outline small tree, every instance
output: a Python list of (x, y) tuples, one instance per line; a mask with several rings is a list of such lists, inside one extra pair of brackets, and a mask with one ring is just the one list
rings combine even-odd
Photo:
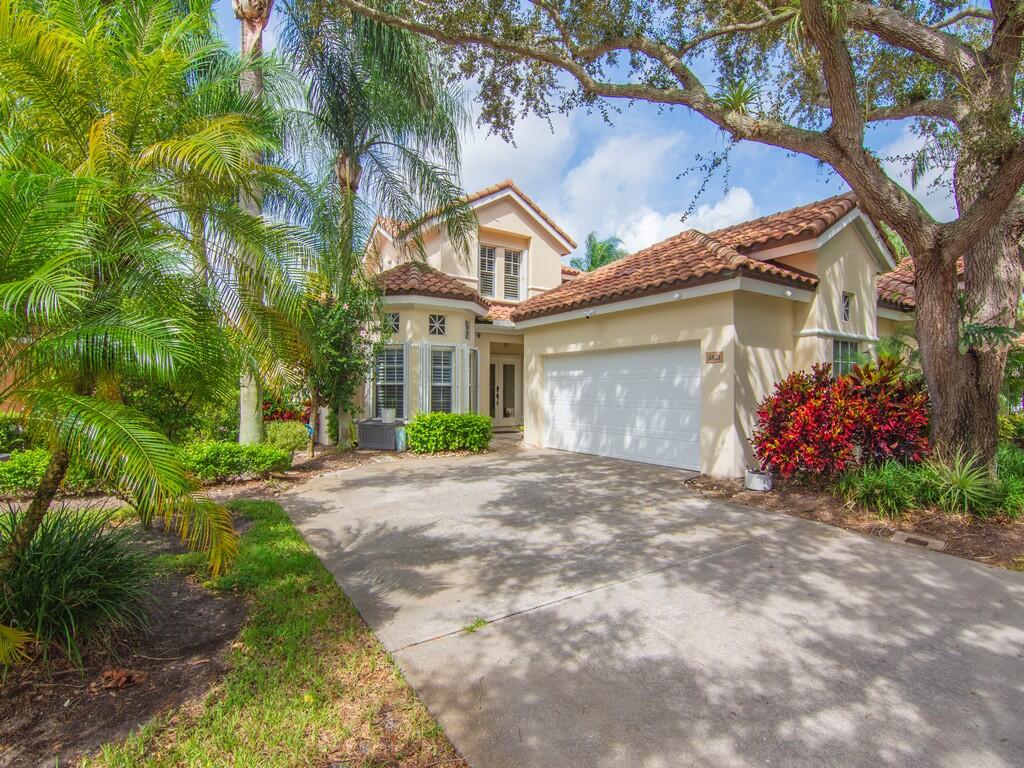
[(571, 266), (582, 271), (592, 271), (622, 258), (628, 255), (628, 251), (622, 247), (622, 242), (620, 238), (612, 236), (599, 240), (596, 232), (590, 232), (586, 238), (584, 255), (571, 258)]

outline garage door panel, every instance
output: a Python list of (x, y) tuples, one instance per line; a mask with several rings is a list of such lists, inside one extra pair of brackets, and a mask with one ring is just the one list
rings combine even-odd
[(545, 445), (549, 447), (699, 470), (700, 458), (700, 380), (699, 349), (697, 345), (675, 345), (606, 353), (589, 353), (547, 358), (545, 362)]

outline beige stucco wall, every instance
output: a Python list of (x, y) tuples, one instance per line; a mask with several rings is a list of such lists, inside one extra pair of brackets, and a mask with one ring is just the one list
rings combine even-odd
[(544, 438), (544, 361), (549, 355), (695, 342), (700, 345), (702, 361), (705, 351), (723, 352), (723, 363), (702, 363), (701, 429), (700, 438), (703, 473), (722, 476), (734, 476), (742, 473), (744, 466), (744, 449), (735, 426), (735, 374), (736, 360), (733, 301), (729, 293), (616, 313), (528, 328), (524, 332), (524, 375), (525, 405), (524, 440), (527, 444), (542, 445)]
[[(495, 298), (504, 300), (504, 253), (506, 249), (522, 251), (525, 256), (521, 280), (525, 287), (520, 294), (529, 297), (558, 286), (561, 282), (561, 258), (568, 252), (537, 220), (533, 214), (511, 197), (501, 197), (492, 202), (478, 207), (475, 211), (479, 222), (479, 233), (472, 238), (467, 252), (455, 248), (439, 230), (430, 231), (423, 239), (423, 258), (434, 268), (459, 278), (475, 289), (479, 290), (479, 244), (495, 246), (497, 252)], [(375, 242), (381, 269), (387, 269), (421, 255), (408, 245), (403, 253), (378, 230)]]

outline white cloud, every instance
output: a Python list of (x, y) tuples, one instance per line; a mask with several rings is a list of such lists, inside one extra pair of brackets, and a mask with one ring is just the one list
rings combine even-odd
[(919, 181), (916, 189), (912, 188), (911, 177), (911, 163), (898, 159), (909, 157), (917, 153), (924, 145), (925, 139), (906, 127), (900, 137), (880, 150), (880, 156), (889, 160), (882, 160), (885, 171), (914, 195), (935, 218), (941, 221), (947, 221), (956, 217), (955, 203), (951, 194), (948, 174), (939, 187), (932, 184), (941, 176), (941, 171), (937, 169), (927, 171)]
[(756, 217), (758, 213), (757, 207), (749, 191), (742, 187), (733, 187), (722, 198), (713, 204), (701, 204), (685, 221), (681, 220), (686, 209), (667, 213), (660, 213), (645, 206), (634, 213), (617, 231), (616, 235), (622, 239), (627, 249), (634, 251), (679, 233), (685, 229), (696, 229), (707, 232)]

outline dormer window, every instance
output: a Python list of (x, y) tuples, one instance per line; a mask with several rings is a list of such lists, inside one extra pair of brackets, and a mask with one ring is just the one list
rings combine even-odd
[(490, 297), (494, 297), (495, 293), (496, 249), (491, 246), (481, 245), (479, 255), (479, 288), (481, 296)]
[(504, 269), (504, 298), (508, 300), (518, 300), (520, 297), (520, 280), (522, 251), (505, 250)]
[(846, 322), (850, 321), (852, 314), (853, 294), (845, 292), (841, 294), (841, 299), (840, 314), (842, 321)]

